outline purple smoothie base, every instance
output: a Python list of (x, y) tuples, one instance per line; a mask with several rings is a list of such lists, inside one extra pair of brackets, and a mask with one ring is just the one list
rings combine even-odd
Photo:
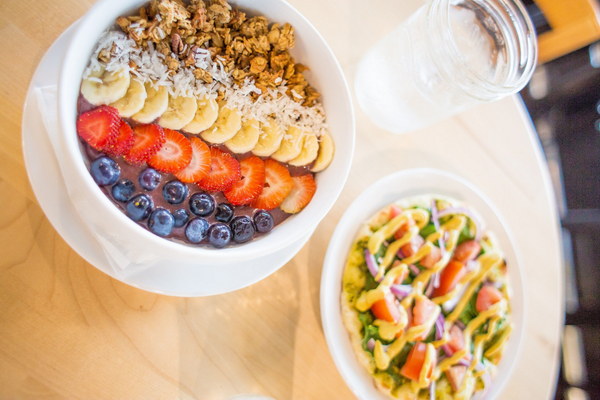
[[(134, 183), (136, 190), (132, 196), (139, 194), (147, 194), (154, 201), (154, 208), (164, 208), (173, 213), (176, 209), (185, 208), (189, 214), (189, 221), (197, 216), (192, 213), (189, 207), (189, 198), (195, 193), (208, 193), (215, 199), (215, 210), (211, 215), (203, 217), (211, 224), (218, 222), (215, 218), (216, 210), (219, 203), (229, 203), (222, 192), (206, 192), (193, 183), (184, 183), (188, 189), (188, 194), (180, 204), (170, 204), (164, 198), (162, 192), (164, 184), (177, 179), (174, 175), (157, 171), (162, 176), (159, 185), (153, 190), (143, 189), (139, 183), (138, 178), (141, 172), (150, 166), (145, 164), (139, 165), (131, 165), (120, 156), (111, 156), (94, 149), (82, 140), (80, 140), (82, 152), (86, 164), (89, 170), (91, 162), (101, 156), (107, 156), (115, 161), (119, 165), (120, 171), (119, 180), (128, 179)], [(174, 227), (170, 235), (164, 238), (181, 243), (197, 246), (210, 246), (207, 239), (197, 244), (190, 243), (185, 236), (186, 223), (181, 227)], [(116, 200), (112, 195), (112, 185), (99, 186), (103, 193), (125, 214), (125, 207), (127, 203)], [(234, 212), (233, 219), (237, 216), (247, 216), (251, 218), (258, 209), (247, 206), (233, 206)], [(272, 215), (275, 227), (290, 216), (278, 208), (267, 211)], [(296, 167), (286, 165), (292, 177), (310, 173), (310, 166)], [(95, 108), (80, 95), (78, 101), (78, 115)], [(231, 153), (224, 145), (214, 146), (230, 154), (238, 160), (243, 160), (253, 153), (237, 154)], [(150, 232), (146, 220), (135, 222)], [(138, 125), (135, 121), (128, 119), (123, 119), (133, 127)], [(268, 233), (261, 233), (257, 231), (251, 241)], [(239, 245), (232, 240), (228, 246)], [(179, 132), (188, 137), (193, 137), (183, 132)]]

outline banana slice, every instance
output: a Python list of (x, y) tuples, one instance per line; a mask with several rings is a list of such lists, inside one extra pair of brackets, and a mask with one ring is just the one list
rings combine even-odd
[(145, 83), (145, 87), (147, 95), (143, 108), (132, 116), (131, 118), (140, 123), (150, 123), (163, 114), (167, 110), (169, 97), (167, 88), (164, 86), (159, 86), (158, 88), (154, 88), (150, 83)]
[(197, 134), (204, 130), (206, 130), (214, 124), (218, 116), (219, 107), (217, 103), (214, 99), (205, 98), (197, 100), (197, 109), (191, 122), (184, 126), (182, 130), (193, 134)]
[(139, 81), (131, 78), (129, 86), (125, 95), (117, 101), (110, 104), (110, 105), (118, 110), (120, 116), (124, 118), (128, 118), (141, 110), (144, 106), (147, 95), (144, 85)]
[(315, 134), (311, 133), (304, 136), (301, 153), (295, 158), (289, 161), (288, 164), (294, 166), (302, 166), (307, 165), (314, 161), (317, 157), (319, 149), (319, 143), (317, 138)]
[(283, 130), (272, 118), (267, 124), (261, 124), (261, 131), (258, 142), (252, 151), (255, 155), (263, 157), (269, 156), (277, 150), (280, 146), (284, 136)]
[(235, 136), (237, 132), (241, 129), (241, 114), (236, 110), (224, 107), (221, 107), (219, 111), (217, 119), (211, 128), (201, 133), (201, 137), (210, 143), (217, 144), (223, 143)]
[(287, 130), (285, 135), (278, 150), (270, 156), (274, 159), (281, 162), (287, 162), (295, 158), (299, 155), (302, 150), (302, 142), (305, 132), (301, 129), (295, 126), (290, 126)]
[(168, 106), (167, 110), (163, 113), (157, 123), (164, 128), (175, 130), (178, 130), (182, 128), (193, 120), (197, 110), (197, 102), (195, 97), (188, 97), (180, 96), (176, 97), (169, 95)]
[(81, 86), (81, 92), (86, 100), (90, 103), (94, 105), (110, 104), (122, 98), (126, 93), (130, 84), (130, 74), (124, 69), (117, 71), (109, 72), (102, 69), (91, 72), (88, 78), (83, 80)]
[(319, 150), (318, 155), (311, 169), (312, 172), (318, 172), (323, 170), (328, 167), (332, 160), (335, 150), (334, 142), (330, 135), (326, 134), (322, 134), (320, 138), (319, 143)]
[(251, 119), (244, 122), (241, 128), (233, 138), (225, 142), (225, 145), (234, 153), (242, 154), (251, 151), (256, 145), (259, 139), (260, 131), (260, 126), (258, 120)]

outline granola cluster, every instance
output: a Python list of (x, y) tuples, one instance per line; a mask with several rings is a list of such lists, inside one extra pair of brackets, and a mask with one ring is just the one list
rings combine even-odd
[[(241, 86), (249, 79), (263, 92), (280, 87), (284, 82), (287, 89), (287, 95), (295, 101), (307, 107), (313, 107), (320, 95), (306, 80), (303, 73), (308, 67), (295, 62), (289, 51), (295, 44), (294, 30), (290, 24), (272, 24), (263, 16), (248, 17), (244, 12), (233, 8), (224, 0), (190, 0), (187, 4), (180, 0), (152, 0), (145, 6), (140, 8), (138, 14), (127, 17), (119, 17), (116, 21), (118, 25), (140, 48), (145, 48), (152, 42), (157, 50), (164, 55), (169, 74), (175, 75), (181, 68), (191, 68), (196, 79), (209, 84), (214, 80), (210, 72), (197, 63), (198, 53), (209, 52), (212, 60), (218, 61), (231, 76), (236, 84)], [(100, 60), (111, 56), (105, 51), (97, 55)], [(259, 96), (253, 92), (254, 100)], [(133, 63), (132, 69), (138, 67)]]

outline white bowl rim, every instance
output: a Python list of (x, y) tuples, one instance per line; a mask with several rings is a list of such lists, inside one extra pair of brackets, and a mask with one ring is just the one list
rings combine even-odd
[[(345, 118), (349, 119), (350, 131), (346, 133), (350, 151), (342, 161), (343, 174), (339, 176), (338, 184), (333, 196), (324, 199), (324, 207), (303, 210), (303, 218), (312, 218), (313, 224), (307, 229), (296, 229), (302, 226), (294, 224), (293, 228), (285, 228), (298, 216), (292, 216), (276, 227), (281, 232), (264, 236), (246, 244), (219, 249), (214, 249), (204, 246), (192, 246), (161, 238), (153, 234), (130, 219), (116, 207), (94, 182), (85, 166), (83, 157), (67, 157), (61, 164), (61, 168), (72, 168), (79, 178), (86, 186), (83, 190), (91, 191), (97, 193), (94, 200), (99, 207), (110, 212), (119, 222), (119, 226), (141, 236), (150, 246), (156, 246), (168, 252), (175, 252), (184, 257), (200, 257), (204, 260), (217, 261), (227, 259), (227, 262), (264, 255), (272, 249), (280, 249), (299, 239), (306, 231), (316, 227), (329, 211), (342, 191), (349, 174), (355, 146), (355, 124), (354, 111), (349, 86), (338, 60), (325, 40), (309, 20), (285, 0), (276, 0), (288, 8), (291, 15), (302, 21), (308, 31), (318, 39), (318, 43), (325, 51), (337, 73), (336, 79), (340, 80), (344, 96), (340, 96), (348, 111)], [(67, 132), (60, 136), (64, 148), (69, 149), (69, 154), (76, 154), (80, 150), (72, 148), (77, 144), (74, 119), (75, 114), (64, 105), (70, 102), (71, 93), (60, 89), (75, 76), (80, 77), (83, 71), (75, 69), (71, 61), (80, 58), (83, 48), (85, 54), (91, 54), (93, 46), (86, 46), (88, 34), (85, 26), (94, 26), (97, 15), (108, 14), (117, 17), (113, 10), (115, 4), (122, 4), (116, 9), (123, 10), (145, 2), (140, 0), (100, 0), (83, 16), (65, 53), (59, 79), (58, 102), (58, 118), (61, 132)], [(76, 140), (68, 140), (68, 135), (73, 136)], [(259, 6), (258, 1), (252, 5)], [(239, 1), (233, 0), (231, 4)]]
[[(495, 205), (475, 186), (464, 178), (446, 171), (430, 168), (416, 168), (397, 171), (378, 180), (363, 191), (351, 204), (341, 218), (331, 238), (323, 264), (320, 294), (320, 307), (322, 323), (327, 345), (337, 369), (352, 392), (360, 399), (389, 399), (376, 389), (371, 377), (357, 359), (351, 346), (349, 336), (341, 318), (340, 298), (341, 292), (341, 279), (348, 252), (355, 238), (359, 225), (375, 213), (395, 200), (420, 195), (445, 195), (469, 203), (460, 194), (474, 196), (484, 203), (487, 210), (474, 207), (475, 211), (483, 215), (485, 223), (489, 225), (499, 225), (501, 231), (493, 230), (500, 240), (500, 244), (509, 262), (509, 278), (512, 294), (511, 305), (514, 328), (505, 353), (500, 363), (497, 376), (492, 380), (491, 389), (486, 392), (486, 400), (495, 399), (510, 377), (521, 354), (522, 341), (525, 330), (527, 309), (524, 294), (524, 277), (522, 270), (521, 258), (513, 236)], [(419, 185), (426, 186), (432, 177), (445, 179), (457, 185), (457, 191), (450, 193), (446, 190), (425, 189), (412, 187), (398, 189), (399, 195), (393, 199), (380, 199), (373, 201), (372, 193), (377, 189), (398, 185), (398, 180), (419, 177)], [(488, 212), (492, 212), (491, 222)], [(368, 203), (368, 207), (361, 206)]]

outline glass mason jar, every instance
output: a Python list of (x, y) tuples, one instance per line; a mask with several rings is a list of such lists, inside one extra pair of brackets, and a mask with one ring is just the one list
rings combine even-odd
[(430, 0), (407, 20), (377, 43), (364, 57), (358, 65), (355, 83), (355, 90), (360, 107), (376, 125), (394, 133), (401, 133), (421, 128), (448, 117), (478, 103), (494, 101), (517, 92), (524, 87), (531, 77), (537, 61), (537, 44), (534, 27), (524, 7), (519, 0)]

